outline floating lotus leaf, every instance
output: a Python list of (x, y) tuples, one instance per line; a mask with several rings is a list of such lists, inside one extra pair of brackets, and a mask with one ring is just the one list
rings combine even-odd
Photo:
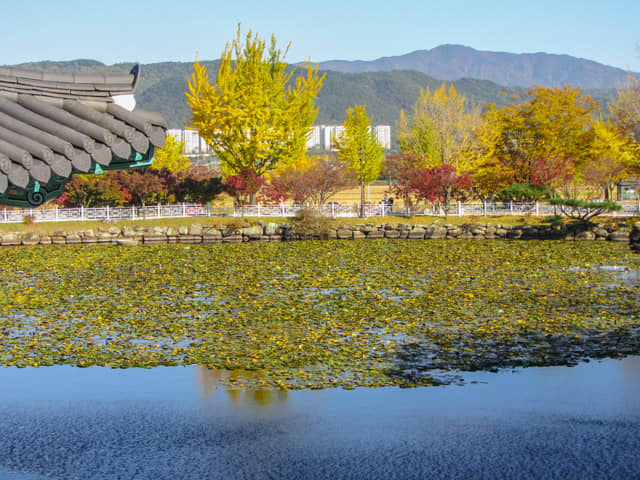
[(4, 247), (0, 252), (5, 271), (0, 284), (0, 365), (37, 366), (60, 364), (122, 368), (196, 364), (236, 373), (220, 380), (234, 386), (293, 388), (430, 385), (449, 381), (448, 370), (494, 369), (510, 366), (572, 364), (584, 358), (636, 354), (640, 351), (640, 259), (624, 245), (613, 243), (546, 241), (379, 241), (312, 241), (295, 243), (203, 245), (192, 248), (176, 245), (127, 247), (94, 246)]

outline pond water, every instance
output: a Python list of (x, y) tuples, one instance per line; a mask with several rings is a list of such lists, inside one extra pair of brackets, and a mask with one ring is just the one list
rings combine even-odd
[(143, 369), (76, 368), (67, 366), (0, 369), (0, 478), (25, 480), (58, 479), (273, 479), (470, 478), (534, 478), (549, 479), (640, 478), (640, 355), (618, 360), (593, 361), (573, 367), (548, 367), (461, 374), (465, 384), (408, 389), (390, 388), (344, 390), (340, 389), (290, 391), (235, 389), (220, 386), (220, 374), (198, 366)]

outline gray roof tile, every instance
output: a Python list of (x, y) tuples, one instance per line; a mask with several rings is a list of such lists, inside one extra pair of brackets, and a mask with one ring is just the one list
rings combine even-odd
[(20, 200), (11, 199), (7, 195), (17, 189), (29, 190), (29, 205), (35, 197), (39, 201), (48, 199), (46, 188), (51, 184), (58, 188), (58, 196), (73, 173), (95, 171), (105, 168), (123, 168), (152, 157), (154, 148), (162, 148), (166, 138), (166, 122), (157, 114), (140, 110), (129, 111), (112, 102), (114, 95), (132, 94), (139, 77), (139, 67), (135, 66), (129, 75), (72, 75), (24, 71), (0, 66), (0, 203), (21, 204)]
[(9, 67), (0, 67), (0, 90), (22, 92), (27, 87), (35, 88), (43, 94), (60, 92), (60, 90), (74, 91), (78, 90), (83, 92), (82, 97), (102, 97), (104, 92), (110, 96), (133, 93), (139, 77), (140, 69), (137, 64), (129, 74), (122, 75), (88, 74), (65, 74), (38, 72), (17, 69)]

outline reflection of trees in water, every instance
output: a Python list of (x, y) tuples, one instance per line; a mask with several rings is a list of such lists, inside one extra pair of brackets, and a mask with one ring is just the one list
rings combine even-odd
[(196, 369), (196, 375), (198, 384), (202, 393), (205, 398), (213, 396), (215, 392), (221, 389), (225, 392), (234, 404), (242, 405), (243, 404), (247, 405), (266, 406), (274, 404), (282, 404), (288, 401), (289, 395), (287, 390), (275, 390), (271, 388), (243, 388), (244, 385), (249, 384), (254, 385), (260, 383), (264, 376), (261, 372), (255, 371), (211, 369), (200, 365)]
[(626, 359), (622, 366), (623, 366), (622, 371), (624, 375), (628, 380), (627, 385), (632, 385), (633, 380), (640, 376), (640, 355), (632, 356)]

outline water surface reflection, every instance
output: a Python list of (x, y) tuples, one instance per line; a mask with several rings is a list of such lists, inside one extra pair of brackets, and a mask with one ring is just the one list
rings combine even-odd
[(495, 373), (463, 373), (466, 385), (407, 389), (390, 388), (345, 390), (283, 391), (242, 389), (240, 372), (231, 372), (239, 385), (232, 389), (221, 388), (220, 377), (231, 373), (195, 367), (117, 370), (98, 368), (53, 367), (34, 369), (0, 368), (0, 478), (38, 480), (45, 478), (64, 479), (134, 478), (138, 479), (337, 478), (640, 478), (640, 356), (617, 360), (595, 361), (575, 367), (545, 367)]

